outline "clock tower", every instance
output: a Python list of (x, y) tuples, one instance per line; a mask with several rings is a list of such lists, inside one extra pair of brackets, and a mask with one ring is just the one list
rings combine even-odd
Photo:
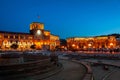
[(34, 38), (37, 39), (42, 39), (43, 38), (44, 28), (44, 24), (42, 23), (36, 22), (34, 22), (30, 24), (30, 34), (34, 35)]

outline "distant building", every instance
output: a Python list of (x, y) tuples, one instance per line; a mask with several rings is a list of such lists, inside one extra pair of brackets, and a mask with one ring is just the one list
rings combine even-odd
[(118, 36), (114, 35), (103, 35), (105, 36), (101, 36), (87, 37), (73, 37), (67, 38), (67, 45), (68, 49), (73, 50), (81, 50), (96, 49), (109, 49), (120, 48), (120, 37), (119, 39), (120, 35), (119, 36), (117, 35)]
[(11, 47), (11, 45), (15, 44), (19, 45), (18, 46), (17, 50), (30, 50), (32, 45), (35, 45), (35, 48), (38, 49), (48, 49), (52, 50), (50, 49), (55, 49), (56, 46), (60, 46), (59, 36), (58, 36), (51, 34), (51, 32), (47, 30), (44, 30), (44, 24), (42, 23), (36, 22), (34, 22), (30, 24), (30, 33), (24, 33), (16, 32), (0, 31), (0, 49), (5, 50), (9, 50), (13, 49)]

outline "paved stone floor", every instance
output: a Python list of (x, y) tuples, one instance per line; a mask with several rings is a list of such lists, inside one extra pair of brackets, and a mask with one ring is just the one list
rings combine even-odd
[(86, 72), (85, 67), (80, 64), (69, 61), (62, 60), (60, 61), (63, 65), (64, 69), (60, 72), (52, 76), (45, 79), (42, 80), (82, 80), (82, 78), (85, 73)]
[[(6, 79), (9, 80), (82, 80), (83, 77), (86, 71), (86, 68), (81, 64), (76, 63), (71, 61), (65, 60), (59, 60), (60, 62), (61, 64), (62, 62), (63, 68), (60, 72), (58, 72), (55, 74), (52, 73), (54, 73), (54, 71), (49, 72), (42, 75), (37, 75), (26, 77), (19, 78), (15, 79)], [(54, 74), (53, 75), (51, 75), (49, 74)], [(50, 75), (49, 78), (48, 75)], [(0, 80), (4, 80), (2, 79), (0, 79)], [(46, 77), (48, 78), (45, 78)]]
[[(103, 66), (92, 66), (93, 74), (95, 80), (120, 80), (120, 68), (111, 66), (109, 66), (109, 70), (105, 70), (104, 71)], [(120, 63), (119, 61), (120, 61), (120, 60), (101, 60), (102, 62), (102, 63), (114, 65), (118, 65), (119, 67)], [(86, 59), (86, 61), (93, 62), (98, 62), (98, 60), (92, 59)]]
[(108, 76), (109, 77), (104, 80), (120, 80), (120, 70), (118, 70), (114, 72)]

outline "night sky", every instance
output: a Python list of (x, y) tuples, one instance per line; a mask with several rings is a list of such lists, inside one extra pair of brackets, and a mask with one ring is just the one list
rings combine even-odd
[(91, 36), (104, 35), (114, 33), (120, 33), (120, 0), (0, 0), (0, 30), (4, 31), (21, 32), (29, 32), (29, 26), (31, 22), (41, 22), (45, 24), (45, 28), (46, 30), (50, 30), (52, 34), (58, 35), (61, 37), (59, 38), (64, 38), (76, 36)]

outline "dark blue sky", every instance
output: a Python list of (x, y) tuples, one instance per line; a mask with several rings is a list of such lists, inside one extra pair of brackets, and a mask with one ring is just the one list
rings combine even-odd
[[(8, 31), (21, 32), (29, 32), (29, 24), (32, 22), (43, 22), (45, 25), (45, 29), (51, 31), (51, 33), (58, 35), (62, 38), (70, 37), (75, 36), (93, 36), (107, 34), (116, 33), (120, 33), (120, 0), (0, 0), (0, 30)], [(38, 17), (38, 16), (40, 16), (39, 20)]]

